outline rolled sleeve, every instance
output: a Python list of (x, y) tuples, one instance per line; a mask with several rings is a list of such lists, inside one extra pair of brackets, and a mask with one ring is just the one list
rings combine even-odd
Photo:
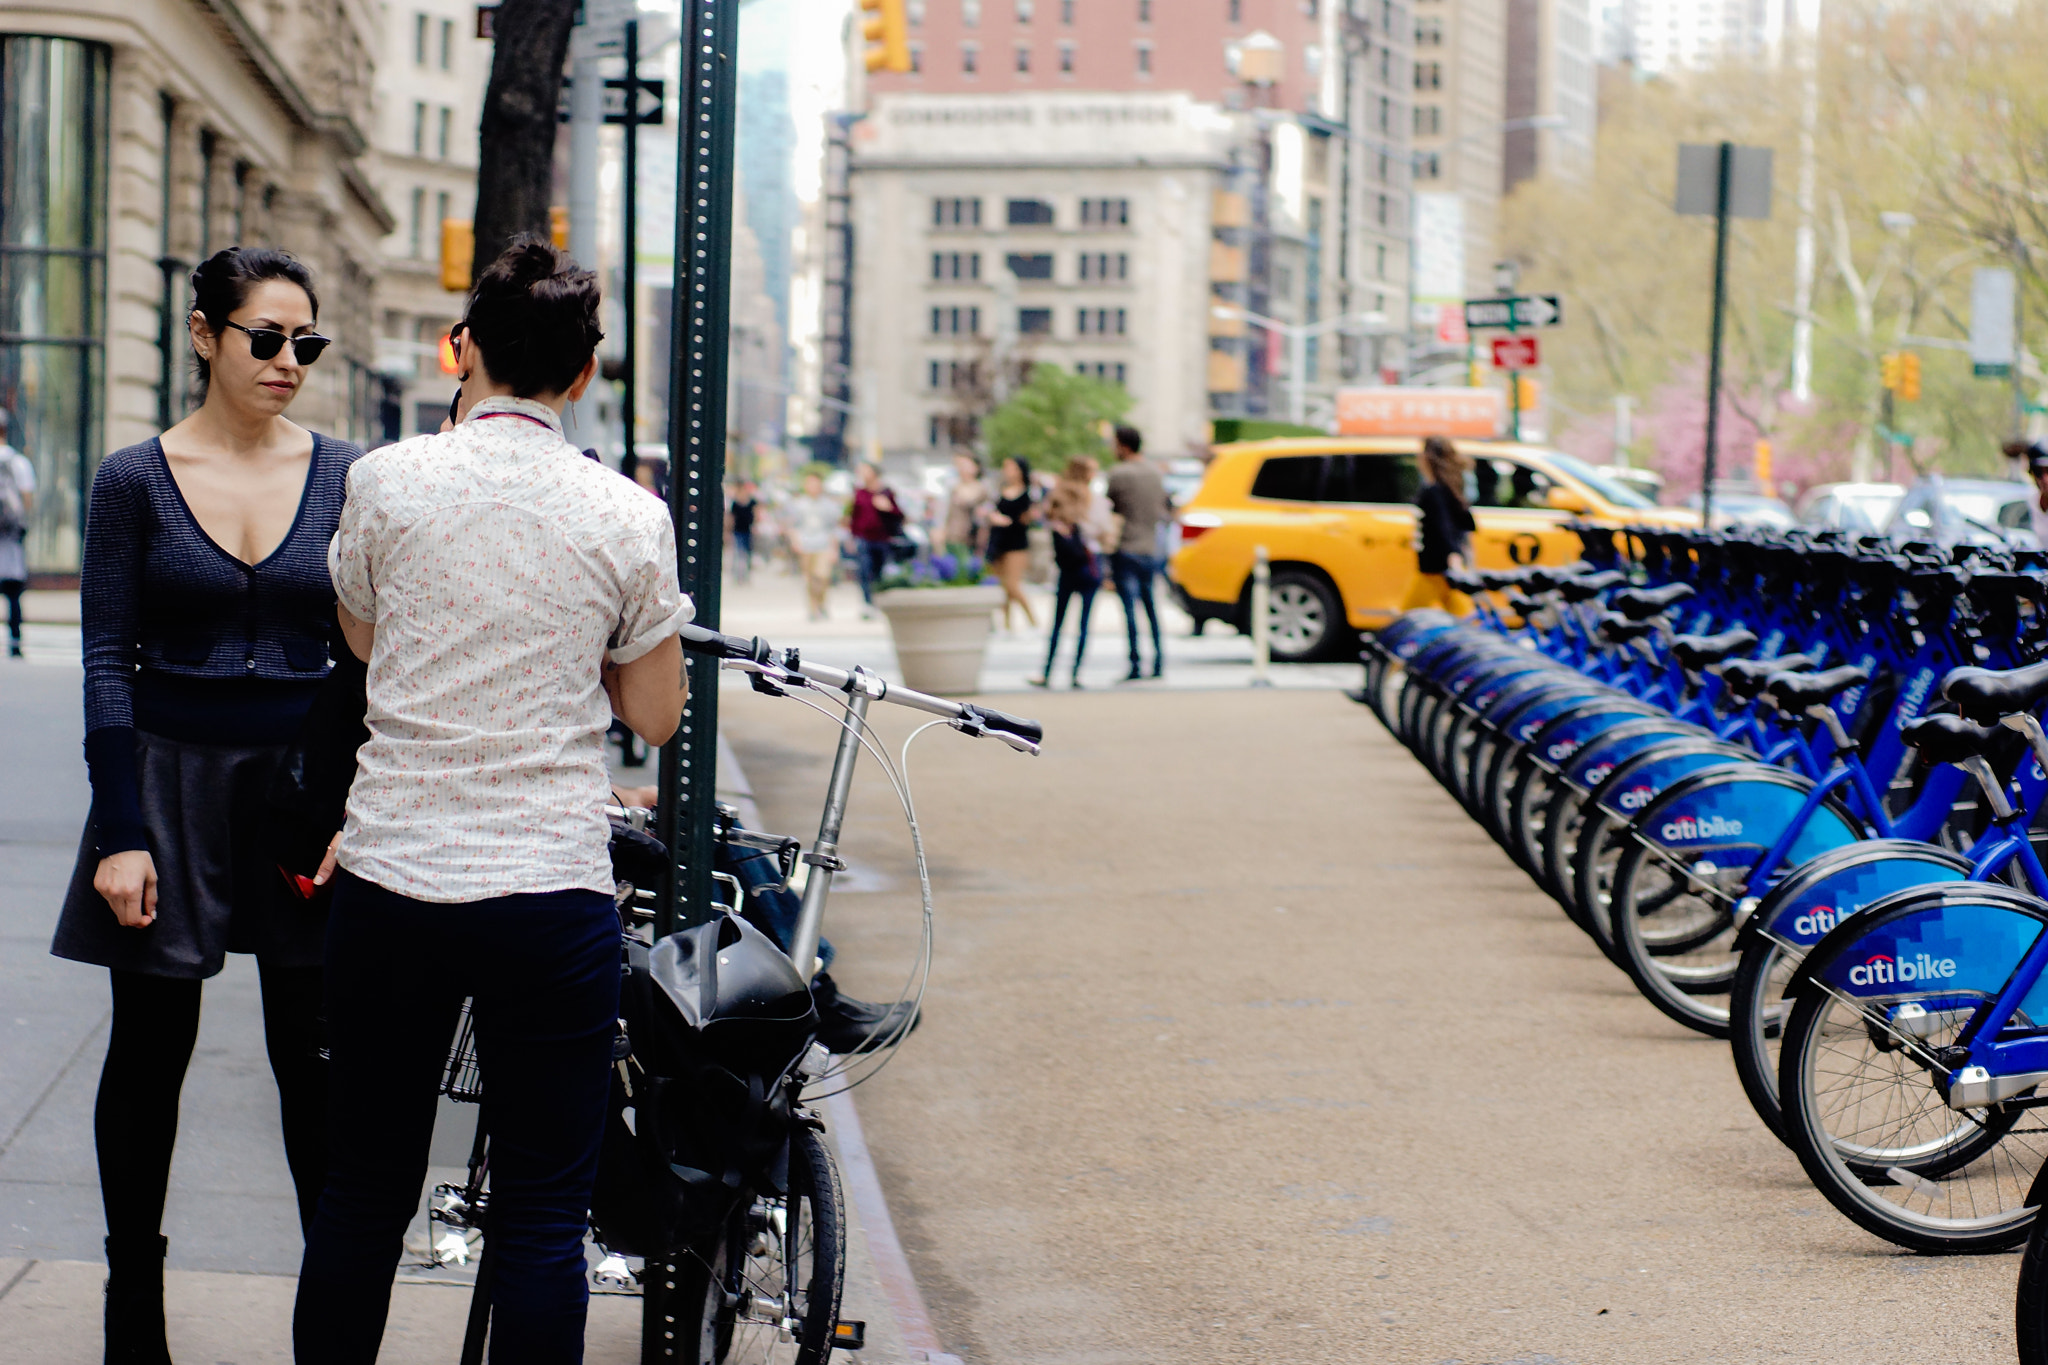
[(620, 618), (608, 651), (611, 662), (621, 666), (646, 655), (694, 618), (694, 602), (681, 592), (677, 574), (673, 529), (665, 516), (658, 516), (645, 524), (642, 534), (636, 538), (621, 569), (622, 597)]
[(328, 549), (328, 568), (337, 599), (356, 619), (374, 624), (376, 606), (368, 530), (368, 507), (372, 494), (366, 463), (360, 460), (350, 472), (346, 498), (338, 522), (338, 529)]

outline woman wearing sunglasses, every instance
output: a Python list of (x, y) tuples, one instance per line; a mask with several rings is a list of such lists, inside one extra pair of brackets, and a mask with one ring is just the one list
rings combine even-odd
[(202, 981), (221, 971), (225, 952), (254, 953), (261, 979), (266, 1037), (303, 1229), (310, 1225), (324, 1175), (326, 1069), (318, 1031), (325, 903), (299, 895), (264, 850), (264, 798), (274, 772), (329, 667), (335, 596), (325, 561), (358, 447), (302, 429), (284, 416), (328, 340), (315, 331), (318, 303), (307, 267), (281, 251), (238, 247), (215, 254), (193, 273), (188, 333), (204, 403), (158, 438), (107, 455), (93, 480), (81, 574), (87, 754), (94, 805), (52, 947), (57, 956), (110, 969), (113, 1019), (94, 1120), (107, 1226), (106, 1361), (166, 1365), (161, 1225), (183, 1081), (198, 1027)]

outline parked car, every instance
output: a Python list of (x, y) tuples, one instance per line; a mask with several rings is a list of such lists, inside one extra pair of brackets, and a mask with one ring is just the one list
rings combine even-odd
[[(1712, 529), (1753, 526), (1776, 530), (1790, 529), (1798, 524), (1792, 508), (1781, 499), (1769, 494), (1752, 482), (1732, 481), (1716, 481), (1713, 502)], [(1687, 498), (1685, 505), (1696, 512), (1702, 507), (1702, 498), (1698, 493)]]
[[(1277, 438), (1218, 446), (1199, 490), (1180, 516), (1180, 544), (1167, 573), (1179, 601), (1201, 627), (1212, 619), (1249, 629), (1249, 587), (1255, 549), (1264, 544), (1270, 556), (1272, 601), (1288, 629), (1271, 643), (1275, 660), (1304, 661), (1335, 651), (1355, 628), (1375, 628), (1397, 617), (1418, 573), (1414, 548), (1420, 440), (1412, 438)], [(1569, 455), (1524, 444), (1460, 442), (1460, 447), (1475, 462), (1466, 489), (1477, 525), (1473, 552), (1480, 568), (1570, 562), (1579, 556), (1579, 540), (1563, 523), (1576, 517), (1602, 522), (1698, 526), (1698, 514), (1657, 506)]]
[(1884, 532), (1893, 541), (1930, 540), (1945, 547), (1961, 544), (2034, 544), (2027, 501), (2034, 491), (2029, 485), (2011, 481), (1949, 477), (1930, 473), (1907, 489)]
[(1862, 533), (1877, 533), (1887, 526), (1906, 492), (1905, 487), (1894, 483), (1860, 483), (1843, 482), (1815, 485), (1802, 496), (1795, 507), (1800, 524)]

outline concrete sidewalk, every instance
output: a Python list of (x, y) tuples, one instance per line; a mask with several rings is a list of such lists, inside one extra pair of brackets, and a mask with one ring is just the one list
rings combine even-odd
[[(948, 1347), (976, 1365), (1137, 1365), (1176, 1360), (1315, 1365), (1704, 1365), (1708, 1362), (2010, 1362), (2017, 1256), (1913, 1257), (1870, 1237), (1832, 1211), (1744, 1101), (1725, 1043), (1685, 1031), (1654, 1010), (1364, 709), (1331, 692), (1056, 693), (1016, 707), (1045, 722), (1047, 747), (1035, 760), (940, 729), (918, 742), (910, 762), (936, 897), (935, 955), (922, 1028), (858, 1097), (904, 1245)], [(893, 996), (918, 953), (920, 912), (901, 810), (870, 762), (855, 787), (843, 845), (872, 890), (834, 898), (825, 928), (840, 951), (834, 975), (858, 995)], [(830, 725), (781, 701), (732, 695), (721, 714), (773, 830), (806, 830), (836, 735)], [(890, 750), (920, 717), (877, 706), (875, 719)]]

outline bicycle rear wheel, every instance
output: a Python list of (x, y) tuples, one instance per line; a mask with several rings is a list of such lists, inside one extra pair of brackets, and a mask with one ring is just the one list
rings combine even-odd
[(650, 1267), (643, 1313), (643, 1365), (680, 1361), (680, 1365), (825, 1365), (832, 1348), (843, 1286), (845, 1259), (843, 1200), (838, 1174), (818, 1132), (800, 1126), (791, 1137), (787, 1196), (759, 1193), (736, 1209), (713, 1246), (689, 1252), (665, 1267)]

